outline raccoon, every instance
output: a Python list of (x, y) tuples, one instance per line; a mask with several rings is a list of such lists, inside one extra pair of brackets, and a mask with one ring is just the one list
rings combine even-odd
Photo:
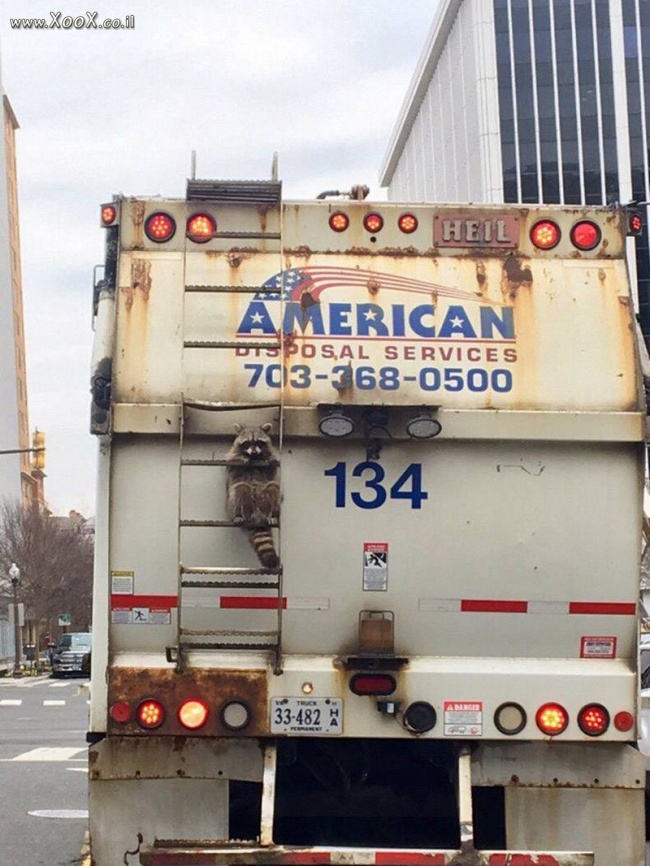
[(244, 427), (235, 423), (236, 436), (226, 458), (229, 462), (226, 471), (227, 510), (230, 518), (248, 532), (251, 543), (262, 566), (271, 569), (278, 567), (279, 561), (269, 523), (278, 519), (280, 498), (278, 478), (278, 458), (269, 435), (272, 425), (267, 423), (259, 427)]

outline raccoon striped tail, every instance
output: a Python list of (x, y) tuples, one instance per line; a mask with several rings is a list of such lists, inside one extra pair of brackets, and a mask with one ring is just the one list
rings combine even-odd
[(262, 566), (266, 568), (276, 568), (279, 564), (279, 559), (275, 549), (273, 538), (270, 529), (254, 529), (250, 531), (250, 536), (251, 543), (255, 551)]

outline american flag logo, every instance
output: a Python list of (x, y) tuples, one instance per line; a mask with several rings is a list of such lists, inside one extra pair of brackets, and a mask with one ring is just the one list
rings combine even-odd
[(352, 268), (316, 265), (284, 270), (271, 277), (260, 287), (266, 291), (257, 293), (253, 299), (258, 301), (275, 300), (283, 300), (287, 302), (300, 302), (304, 299), (315, 303), (319, 302), (320, 296), (326, 290), (332, 288), (344, 288), (359, 289), (373, 293), (382, 290), (398, 291), (429, 296), (441, 296), (468, 301), (480, 301), (487, 304), (493, 303), (478, 293), (469, 292), (431, 282), (400, 276), (395, 274)]

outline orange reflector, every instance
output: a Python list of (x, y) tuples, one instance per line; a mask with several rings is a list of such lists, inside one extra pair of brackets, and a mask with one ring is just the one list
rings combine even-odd
[(348, 228), (349, 222), (349, 217), (344, 212), (336, 212), (331, 215), (329, 219), (329, 227), (336, 232), (343, 232)]
[(165, 716), (165, 712), (161, 703), (152, 699), (143, 701), (138, 707), (136, 714), (137, 720), (141, 727), (149, 729), (155, 728), (162, 724)]
[(116, 219), (117, 215), (117, 211), (114, 205), (104, 205), (101, 209), (101, 221), (104, 226), (110, 226)]
[(188, 729), (197, 729), (204, 725), (208, 716), (208, 708), (206, 704), (199, 700), (187, 700), (180, 707), (178, 713), (178, 717), (181, 724)]
[(418, 220), (414, 215), (407, 213), (400, 216), (398, 220), (398, 228), (404, 233), (409, 234), (415, 231), (418, 226)]
[(145, 223), (145, 233), (150, 240), (160, 243), (169, 240), (174, 236), (176, 229), (176, 225), (174, 221), (168, 214), (161, 212), (157, 212), (148, 217)]
[(572, 242), (578, 249), (585, 250), (590, 250), (595, 248), (599, 243), (601, 239), (601, 232), (599, 227), (594, 223), (590, 221), (581, 221), (572, 228), (570, 237)]
[(561, 233), (557, 224), (550, 220), (543, 220), (536, 223), (531, 230), (530, 237), (533, 244), (538, 248), (544, 250), (548, 250), (554, 248), (560, 242)]
[(396, 682), (393, 676), (388, 674), (362, 673), (357, 673), (351, 679), (349, 685), (352, 692), (358, 695), (390, 695), (396, 690)]
[(621, 711), (616, 714), (614, 718), (614, 725), (616, 729), (622, 732), (630, 731), (634, 725), (634, 718), (632, 714), (626, 711)]
[(604, 733), (609, 726), (610, 717), (608, 712), (605, 707), (599, 704), (591, 704), (582, 708), (578, 715), (578, 724), (581, 730), (586, 734), (590, 736), (598, 736)]
[(365, 216), (363, 221), (364, 227), (371, 233), (379, 232), (383, 228), (384, 222), (383, 218), (378, 213), (370, 213)]
[(131, 707), (129, 703), (125, 701), (114, 703), (110, 708), (109, 713), (111, 720), (117, 723), (124, 723), (130, 720), (131, 716)]
[(554, 703), (548, 703), (541, 706), (538, 710), (536, 716), (536, 721), (537, 725), (542, 732), (551, 736), (559, 734), (566, 730), (568, 723), (568, 715), (565, 709), (561, 705)]
[(189, 238), (196, 243), (205, 243), (211, 239), (216, 231), (216, 222), (209, 214), (194, 214), (188, 219), (186, 231)]

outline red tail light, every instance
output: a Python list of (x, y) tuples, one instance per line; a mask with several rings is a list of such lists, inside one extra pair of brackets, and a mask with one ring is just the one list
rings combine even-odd
[(150, 240), (160, 243), (170, 240), (174, 236), (176, 229), (175, 221), (167, 214), (160, 211), (149, 216), (145, 223), (145, 233)]
[(401, 215), (398, 220), (398, 228), (404, 233), (409, 234), (414, 232), (418, 226), (418, 221), (416, 217), (409, 213)]
[(159, 702), (153, 699), (149, 699), (142, 702), (138, 707), (136, 713), (136, 718), (139, 725), (146, 729), (152, 729), (158, 727), (163, 723), (165, 716), (165, 711), (163, 705)]
[(396, 688), (396, 682), (393, 676), (388, 674), (370, 673), (357, 673), (351, 679), (349, 685), (352, 692), (358, 695), (373, 695), (384, 696), (393, 694)]
[(556, 703), (548, 703), (541, 706), (538, 710), (536, 716), (536, 722), (539, 729), (544, 733), (550, 736), (558, 735), (565, 731), (568, 725), (568, 715), (565, 709), (560, 705)]
[(181, 724), (185, 727), (192, 730), (197, 729), (203, 726), (207, 720), (208, 714), (208, 707), (203, 701), (197, 700), (187, 700), (180, 707), (178, 713), (178, 718)]
[(364, 226), (369, 233), (378, 233), (383, 228), (384, 222), (383, 218), (378, 213), (370, 213), (365, 216), (363, 222)]
[(592, 250), (600, 243), (601, 237), (601, 230), (596, 224), (590, 221), (582, 221), (573, 226), (570, 236), (572, 242), (578, 249), (585, 250)]
[(206, 243), (214, 236), (217, 227), (214, 218), (208, 214), (195, 214), (188, 219), (186, 230), (187, 236), (193, 241), (197, 243)]
[(589, 704), (582, 708), (578, 715), (578, 724), (581, 730), (586, 734), (590, 736), (598, 736), (604, 733), (608, 729), (610, 720), (609, 713), (605, 707), (599, 704)]
[(614, 725), (616, 729), (622, 732), (630, 731), (634, 725), (634, 718), (632, 714), (626, 711), (621, 711), (616, 714), (614, 718)]
[(113, 205), (104, 205), (101, 209), (101, 221), (103, 226), (108, 226), (112, 225), (115, 221), (117, 216), (117, 208)]
[(533, 244), (538, 248), (544, 250), (548, 250), (554, 248), (559, 242), (561, 237), (561, 233), (557, 224), (550, 220), (541, 220), (534, 225), (530, 233), (530, 237)]
[(131, 707), (129, 703), (125, 701), (121, 701), (114, 704), (110, 707), (109, 712), (110, 718), (117, 723), (123, 723), (128, 722), (131, 718)]
[(349, 227), (349, 217), (344, 212), (336, 212), (331, 215), (329, 219), (329, 225), (332, 230), (336, 232), (343, 232)]
[(628, 223), (628, 227), (631, 234), (636, 235), (641, 234), (643, 227), (643, 220), (641, 214), (637, 213), (632, 213), (629, 217)]

